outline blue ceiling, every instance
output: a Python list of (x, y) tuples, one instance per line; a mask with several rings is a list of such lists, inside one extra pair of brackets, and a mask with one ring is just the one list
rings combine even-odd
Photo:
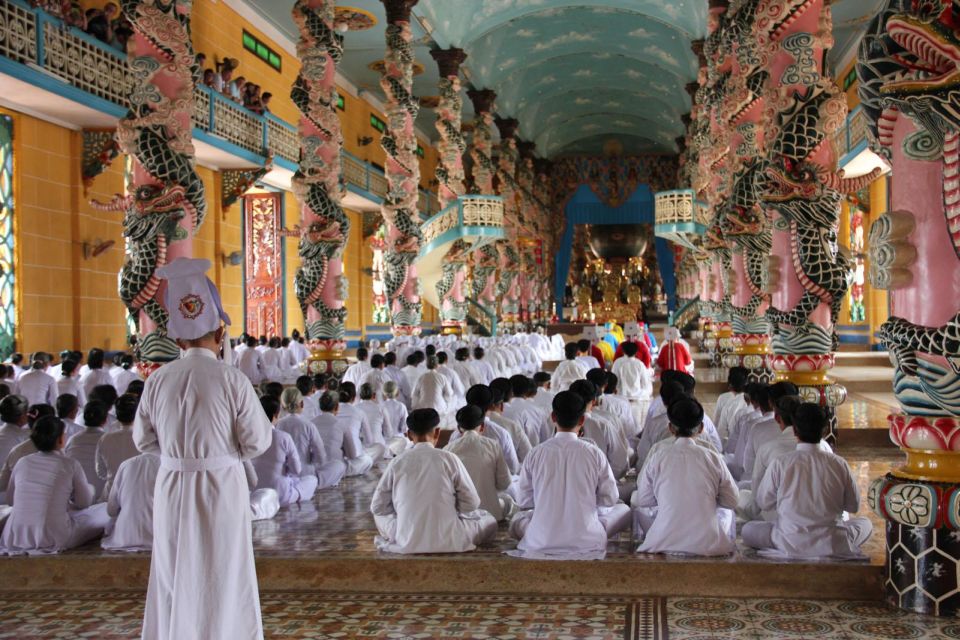
[[(625, 154), (676, 152), (675, 138), (684, 134), (681, 116), (690, 111), (690, 99), (683, 87), (696, 79), (696, 59), (689, 47), (692, 40), (705, 37), (707, 22), (707, 0), (422, 0), (414, 8), (415, 57), (425, 68), (415, 79), (414, 92), (422, 96), (437, 94), (438, 69), (429, 54), (430, 48), (459, 46), (469, 54), (464, 67), (465, 87), (490, 88), (497, 92), (496, 113), (520, 120), (519, 137), (536, 142), (538, 156), (596, 154), (614, 139)], [(347, 0), (343, 3), (371, 13), (379, 21), (372, 29), (347, 33), (341, 73), (359, 87), (381, 96), (378, 74), (368, 67), (384, 55), (384, 10), (380, 0)], [(837, 50), (850, 50), (865, 26), (864, 16), (873, 13), (882, 0), (837, 0), (833, 6)], [(299, 36), (289, 14), (290, 2), (274, 0), (244, 0), (295, 43)], [(418, 123), (423, 131), (433, 134), (435, 115), (423, 108)], [(472, 118), (472, 106), (464, 99), (464, 119)]]

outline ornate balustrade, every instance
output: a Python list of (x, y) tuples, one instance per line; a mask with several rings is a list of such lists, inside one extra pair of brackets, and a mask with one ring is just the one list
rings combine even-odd
[(868, 127), (868, 120), (861, 107), (857, 106), (847, 115), (844, 125), (834, 134), (834, 140), (841, 167), (847, 161), (867, 147), (868, 141), (867, 133)]
[(423, 241), (419, 256), (423, 257), (441, 245), (451, 242), (457, 239), (478, 237), (486, 242), (504, 238), (503, 223), (503, 200), (498, 196), (476, 195), (466, 195), (461, 197), (442, 211), (425, 221), (422, 226)]
[(682, 329), (693, 322), (699, 314), (699, 295), (683, 303), (675, 311), (670, 313), (668, 320), (668, 324), (676, 327)]
[(696, 200), (694, 189), (680, 189), (655, 193), (655, 235), (695, 250), (697, 239), (705, 233), (710, 221), (710, 212), (705, 204)]
[(496, 314), (477, 302), (473, 297), (465, 297), (469, 307), (468, 315), (477, 325), (485, 331), (487, 336), (495, 336), (497, 331), (497, 319)]
[[(355, 187), (382, 200), (388, 192), (388, 184), (383, 170), (376, 166), (359, 158), (348, 152), (344, 151), (342, 155), (343, 178), (346, 183)], [(431, 215), (437, 213), (440, 209), (439, 201), (435, 194), (421, 190), (419, 194), (418, 207), (421, 214)]]

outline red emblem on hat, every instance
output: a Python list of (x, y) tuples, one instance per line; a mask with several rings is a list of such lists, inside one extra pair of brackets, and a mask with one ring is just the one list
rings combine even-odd
[(180, 299), (179, 305), (179, 311), (185, 319), (193, 320), (200, 316), (204, 310), (205, 304), (201, 297), (195, 294), (189, 294)]

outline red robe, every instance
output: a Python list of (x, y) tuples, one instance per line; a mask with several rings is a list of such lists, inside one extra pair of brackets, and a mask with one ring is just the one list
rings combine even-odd
[(615, 361), (623, 356), (623, 345), (629, 342), (636, 344), (638, 349), (636, 357), (643, 362), (645, 366), (649, 368), (651, 364), (651, 354), (648, 345), (642, 340), (639, 341), (631, 339), (632, 340), (626, 340), (618, 345), (615, 355), (614, 360)]
[(593, 344), (591, 346), (590, 355), (596, 358), (601, 368), (606, 369), (606, 364), (604, 356), (602, 352), (597, 345)]
[(669, 341), (661, 346), (657, 360), (657, 364), (661, 371), (671, 370), (687, 373), (687, 367), (692, 363), (691, 355), (685, 345), (677, 341)]

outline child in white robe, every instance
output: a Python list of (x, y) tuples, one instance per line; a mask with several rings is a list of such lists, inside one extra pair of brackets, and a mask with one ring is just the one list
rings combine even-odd
[(273, 396), (264, 396), (260, 401), (268, 419), (274, 426), (271, 444), (265, 452), (252, 460), (258, 478), (257, 489), (275, 489), (281, 506), (286, 506), (296, 502), (309, 501), (317, 489), (318, 481), (315, 475), (301, 476), (301, 462), (296, 448), (290, 435), (276, 428), (277, 419), (280, 409), (280, 404)]
[(101, 545), (104, 549), (130, 551), (151, 551), (153, 540), (153, 498), (160, 462), (160, 457), (152, 453), (142, 453), (126, 460), (120, 465), (113, 479), (107, 502), (107, 511), (112, 520), (107, 527)]
[(641, 526), (647, 533), (638, 551), (644, 553), (677, 553), (708, 556), (727, 555), (735, 549), (735, 535), (733, 511), (737, 505), (738, 491), (735, 483), (719, 454), (696, 444), (695, 439), (702, 430), (703, 408), (695, 399), (680, 395), (668, 408), (670, 432), (677, 438), (672, 444), (661, 449), (648, 460), (638, 480), (638, 488), (632, 504), (639, 508)]
[(107, 419), (107, 407), (101, 402), (97, 400), (91, 400), (85, 405), (83, 414), (85, 429), (71, 438), (64, 449), (64, 454), (80, 463), (88, 481), (93, 488), (95, 501), (102, 495), (105, 482), (97, 473), (97, 452), (99, 443), (105, 432), (103, 426)]
[(0, 539), (0, 552), (37, 554), (54, 553), (79, 546), (100, 536), (109, 521), (105, 505), (89, 506), (93, 503), (94, 489), (87, 481), (83, 470), (78, 462), (63, 455), (64, 439), (64, 424), (55, 416), (45, 416), (36, 422), (30, 436), (38, 451), (19, 460), (13, 470), (8, 488), (8, 499), (13, 508)]
[(105, 483), (100, 500), (104, 501), (108, 499), (113, 479), (124, 461), (135, 456), (139, 453), (133, 441), (133, 426), (139, 402), (139, 397), (134, 395), (124, 395), (117, 399), (116, 405), (117, 419), (120, 425), (118, 430), (103, 435), (98, 442), (96, 456), (96, 470), (98, 477)]
[(608, 537), (631, 527), (630, 507), (619, 502), (616, 481), (604, 454), (595, 445), (577, 437), (583, 424), (586, 404), (580, 395), (571, 391), (562, 391), (554, 397), (552, 417), (558, 431), (553, 437), (537, 446), (524, 463), (516, 488), (517, 506), (521, 509), (510, 522), (510, 534), (519, 540), (515, 556), (545, 559), (601, 559), (605, 556)]
[(445, 450), (457, 455), (469, 474), (480, 497), (480, 507), (490, 513), (498, 520), (509, 519), (515, 509), (515, 502), (506, 492), (511, 487), (512, 478), (496, 441), (481, 436), (484, 429), (484, 415), (481, 409), (473, 405), (465, 405), (456, 414), (456, 422), (462, 437), (447, 446)]
[(480, 508), (480, 498), (467, 470), (455, 454), (435, 448), (440, 418), (435, 410), (427, 408), (412, 411), (408, 418), (408, 427), (412, 434), (414, 447), (394, 458), (384, 472), (373, 495), (371, 507), (379, 533), (376, 543), (381, 550), (392, 553), (453, 553), (473, 550), (476, 546), (492, 539), (497, 531), (496, 518)]
[(821, 407), (813, 403), (803, 403), (794, 414), (793, 429), (798, 441), (794, 452), (774, 459), (753, 497), (759, 510), (776, 510), (776, 522), (747, 522), (742, 529), (743, 543), (758, 549), (793, 558), (863, 558), (860, 547), (870, 538), (873, 526), (867, 517), (854, 517), (844, 520), (844, 512), (856, 513), (860, 505), (859, 489), (846, 461), (837, 455), (819, 450), (819, 444), (827, 424), (827, 416)]
[(408, 414), (408, 409), (402, 402), (398, 400), (399, 386), (392, 380), (384, 383), (382, 389), (382, 397), (379, 404), (384, 417), (383, 428), (383, 435), (389, 449), (393, 455), (397, 455), (401, 452), (413, 446), (412, 441), (406, 437), (407, 430), (406, 421)]
[(325, 449), (316, 426), (302, 417), (304, 402), (300, 391), (296, 388), (286, 388), (283, 393), (281, 399), (283, 407), (288, 414), (277, 422), (276, 428), (290, 435), (297, 450), (301, 463), (301, 476), (314, 475), (318, 481), (318, 489), (328, 488), (338, 484), (346, 472), (346, 464), (341, 460), (328, 461)]

